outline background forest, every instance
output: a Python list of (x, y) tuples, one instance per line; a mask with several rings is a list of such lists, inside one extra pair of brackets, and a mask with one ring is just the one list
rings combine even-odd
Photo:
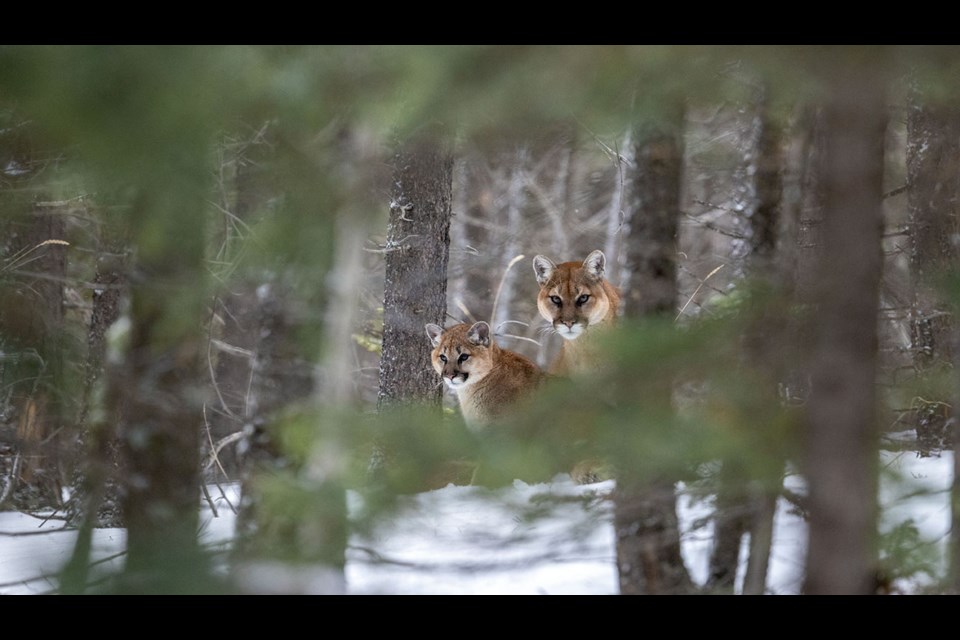
[[(960, 50), (951, 47), (389, 46), (48, 47), (0, 46), (0, 508), (61, 520), (77, 533), (73, 554), (56, 579), (59, 593), (255, 593), (264, 566), (342, 576), (349, 537), (398, 516), (399, 497), (470, 481), (455, 472), (465, 460), (480, 464), (473, 482), (492, 487), (547, 480), (587, 457), (605, 459), (616, 485), (611, 492), (620, 593), (732, 593), (742, 547), (748, 551), (741, 593), (765, 594), (776, 503), (785, 499), (808, 524), (804, 593), (888, 593), (905, 577), (922, 570), (930, 593), (955, 592), (960, 582), (960, 486), (953, 482), (950, 544), (923, 540), (911, 520), (881, 532), (878, 499), (882, 450), (948, 456), (957, 438), (954, 307), (960, 299), (957, 216), (960, 187)], [(424, 324), (487, 320), (499, 344), (547, 366), (560, 346), (537, 312), (532, 259), (581, 260), (597, 248), (606, 253), (608, 277), (624, 294), (618, 326), (604, 341), (606, 369), (548, 385), (520, 415), (482, 433), (468, 430), (433, 369)], [(710, 504), (710, 557), (707, 582), (696, 583), (681, 558), (676, 493), (680, 484)], [(200, 544), (199, 506), (239, 483), (236, 535), (226, 557)], [(104, 576), (89, 554), (95, 528), (126, 528), (124, 570)], [(349, 492), (364, 496), (362, 513), (347, 519)]]

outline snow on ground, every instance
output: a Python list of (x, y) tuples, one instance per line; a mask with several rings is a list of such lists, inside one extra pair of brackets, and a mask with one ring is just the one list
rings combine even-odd
[[(353, 534), (347, 556), (346, 581), (349, 594), (616, 594), (618, 589), (612, 521), (611, 482), (577, 486), (565, 474), (548, 483), (531, 485), (518, 481), (503, 490), (454, 486), (402, 498), (401, 509), (364, 535)], [(885, 531), (911, 518), (923, 540), (937, 543), (941, 553), (949, 527), (948, 487), (952, 476), (952, 454), (920, 459), (912, 452), (884, 453), (880, 457), (885, 470), (879, 496), (884, 509), (881, 527)], [(59, 529), (63, 523), (12, 512), (0, 513), (0, 594), (32, 594), (48, 592), (57, 587), (51, 578), (69, 557), (75, 535), (67, 530), (35, 536), (35, 532)], [(790, 504), (781, 499), (777, 509), (767, 593), (796, 594), (800, 589), (806, 541), (806, 525)], [(699, 526), (711, 512), (710, 499), (694, 499), (681, 484), (678, 511), (683, 532), (683, 554), (691, 575), (699, 583), (705, 581), (712, 529), (709, 524)], [(205, 543), (219, 547), (228, 545), (234, 518), (223, 497), (215, 498), (217, 517), (205, 506), (202, 535)], [(110, 569), (121, 569), (125, 532), (119, 528), (95, 531), (93, 559), (104, 560)], [(352, 516), (363, 510), (363, 498), (352, 492), (348, 498)], [(791, 474), (786, 486), (802, 493), (802, 479)], [(924, 585), (922, 580), (904, 582), (899, 586), (908, 591)], [(228, 486), (227, 494), (236, 505), (237, 486)]]

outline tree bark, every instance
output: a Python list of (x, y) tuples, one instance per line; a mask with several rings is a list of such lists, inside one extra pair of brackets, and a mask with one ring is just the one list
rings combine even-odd
[[(67, 594), (82, 594), (87, 589), (93, 530), (100, 527), (123, 527), (120, 463), (117, 438), (118, 404), (116, 364), (106, 365), (107, 331), (120, 316), (122, 299), (126, 292), (127, 281), (125, 248), (121, 242), (110, 242), (98, 259), (94, 283), (103, 287), (93, 289), (92, 310), (87, 337), (84, 389), (80, 413), (77, 421), (78, 443), (83, 459), (72, 480), (74, 492), (67, 506), (67, 521), (77, 526), (78, 531), (71, 557), (61, 573), (60, 592)], [(107, 235), (112, 237), (113, 231), (107, 230)]]
[(134, 592), (179, 592), (205, 589), (206, 565), (198, 544), (200, 476), (200, 431), (204, 398), (200, 364), (206, 337), (202, 329), (206, 297), (203, 282), (197, 279), (204, 270), (203, 216), (190, 207), (160, 207), (155, 204), (156, 193), (146, 193), (134, 204), (135, 216), (151, 216), (153, 226), (134, 219), (134, 228), (142, 229), (135, 240), (137, 260), (131, 285), (129, 346), (122, 373), (119, 409), (121, 417), (120, 446), (125, 467), (123, 510), (127, 526), (127, 559), (123, 585)]
[(416, 134), (400, 146), (395, 154), (393, 188), (386, 244), (386, 270), (384, 300), (384, 324), (378, 402), (379, 410), (396, 403), (422, 402), (439, 406), (443, 395), (430, 360), (431, 346), (424, 333), (426, 323), (444, 324), (446, 313), (446, 292), (452, 181), (452, 154), (439, 127), (431, 127)]
[[(958, 329), (948, 304), (936, 287), (937, 279), (957, 270), (957, 247), (951, 242), (958, 230), (958, 200), (960, 196), (960, 110), (930, 102), (917, 89), (911, 97), (907, 123), (907, 151), (908, 207), (911, 233), (910, 262), (914, 293), (911, 326), (914, 367), (922, 381), (952, 370), (954, 378), (958, 369), (957, 335)], [(960, 464), (956, 456), (958, 433), (950, 433), (950, 422), (939, 401), (919, 404), (915, 417), (918, 446), (922, 454), (941, 449), (952, 439), (955, 469), (952, 496), (953, 525), (951, 529), (949, 581), (953, 589), (960, 590)], [(955, 406), (957, 398), (934, 398)], [(960, 425), (954, 412), (951, 423)], [(922, 397), (931, 398), (929, 393), (921, 393)]]
[[(677, 116), (670, 129), (638, 131), (634, 137), (635, 168), (630, 180), (627, 207), (629, 222), (624, 239), (625, 267), (629, 280), (624, 287), (624, 312), (627, 317), (639, 318), (661, 316), (671, 317), (676, 312), (677, 274), (676, 244), (683, 163), (682, 109), (677, 108)], [(615, 529), (620, 590), (621, 595), (690, 593), (694, 588), (682, 558), (674, 482), (670, 477), (662, 477), (650, 483), (639, 482), (632, 469), (619, 469), (615, 497)]]
[[(907, 148), (908, 208), (911, 234), (910, 263), (914, 293), (911, 321), (913, 364), (922, 382), (953, 368), (956, 356), (952, 351), (953, 321), (937, 288), (937, 281), (956, 265), (957, 251), (951, 240), (958, 231), (957, 203), (960, 192), (960, 113), (956, 108), (920, 104), (921, 97), (915, 94), (909, 106), (907, 125)], [(947, 417), (940, 402), (919, 403), (914, 417), (919, 449), (922, 454), (941, 449), (949, 435), (946, 431)], [(951, 398), (932, 398), (950, 403)], [(930, 394), (922, 393), (921, 397), (930, 398)]]
[(677, 301), (677, 235), (683, 162), (683, 144), (680, 132), (681, 124), (675, 123), (676, 131), (639, 131), (634, 133), (634, 169), (630, 173), (625, 206), (628, 220), (623, 249), (626, 267), (626, 280), (622, 286), (624, 314), (628, 317), (639, 317), (675, 314)]
[(743, 595), (763, 595), (766, 591), (766, 585), (773, 540), (775, 514), (778, 495), (764, 486), (760, 491), (754, 493), (751, 500), (751, 519), (749, 525), (750, 539), (747, 563), (742, 591)]
[[(744, 238), (734, 256), (740, 263), (736, 270), (754, 287), (768, 286), (782, 291), (786, 275), (775, 262), (781, 209), (782, 183), (782, 165), (779, 133), (769, 114), (765, 92), (761, 91), (747, 108), (747, 117), (742, 166), (738, 173), (742, 183), (737, 210), (741, 212), (738, 225)], [(766, 572), (770, 545), (769, 533), (773, 528), (774, 509), (769, 507), (770, 502), (775, 503), (780, 477), (756, 479), (737, 462), (727, 459), (718, 477), (714, 543), (707, 585), (712, 592), (734, 593), (742, 536), (750, 533), (749, 580), (750, 591), (762, 594), (765, 588)], [(743, 366), (769, 371), (769, 380), (780, 381), (783, 371), (776, 361), (783, 356), (774, 345), (785, 337), (780, 330), (782, 323), (777, 320), (770, 309), (749, 324), (743, 335)], [(754, 433), (758, 443), (763, 441), (765, 425), (757, 424)], [(764, 399), (776, 402), (777, 388), (772, 383)], [(748, 593), (746, 580), (743, 591)]]
[(852, 58), (836, 60), (824, 75), (831, 97), (824, 110), (825, 143), (820, 170), (824, 197), (824, 245), (819, 267), (818, 306), (814, 327), (812, 390), (809, 402), (805, 468), (809, 485), (810, 509), (809, 542), (804, 591), (813, 594), (853, 594), (873, 592), (876, 573), (876, 465), (877, 445), (876, 406), (877, 315), (881, 266), (883, 151), (886, 118), (883, 81), (871, 60), (858, 62)]
[[(294, 313), (289, 302), (291, 293), (282, 284), (271, 282), (258, 286), (258, 337), (242, 458), (243, 496), (237, 521), (238, 541), (234, 577), (242, 591), (258, 593), (277, 588), (257, 575), (261, 570), (268, 571), (289, 593), (305, 588), (311, 593), (342, 593), (347, 533), (345, 492), (335, 477), (314, 481), (310, 479), (306, 452), (284, 446), (283, 429), (296, 428), (286, 419), (296, 406), (309, 407), (317, 388), (313, 363), (301, 356), (296, 336), (308, 320)], [(297, 579), (309, 570), (312, 579), (304, 586)], [(298, 504), (293, 510), (287, 504)]]
[[(336, 197), (334, 214), (321, 223), (332, 240), (331, 260), (324, 256), (325, 278), (319, 294), (324, 311), (321, 319), (314, 306), (297, 299), (296, 273), (283, 272), (257, 287), (257, 337), (242, 446), (242, 491), (233, 579), (244, 593), (274, 593), (343, 594), (346, 589), (344, 572), (348, 534), (347, 508), (343, 474), (351, 453), (343, 446), (339, 424), (348, 418), (340, 411), (349, 407), (356, 393), (355, 346), (351, 335), (356, 331), (355, 312), (362, 287), (362, 243), (371, 204), (366, 200), (374, 190), (367, 167), (380, 165), (354, 130), (349, 127), (337, 131), (332, 152), (334, 160), (326, 175)], [(316, 343), (322, 354), (304, 354), (304, 336), (323, 338)]]

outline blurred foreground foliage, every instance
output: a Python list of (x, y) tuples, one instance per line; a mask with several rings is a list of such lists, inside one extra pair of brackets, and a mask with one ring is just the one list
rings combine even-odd
[[(452, 126), (460, 144), (482, 148), (493, 140), (530, 138), (556, 122), (574, 121), (607, 139), (638, 125), (656, 125), (680, 99), (713, 103), (740, 98), (750, 89), (730, 77), (754, 76), (769, 86), (778, 117), (786, 120), (795, 101), (816, 98), (835, 56), (877, 57), (895, 78), (913, 72), (935, 93), (955, 100), (952, 78), (960, 59), (951, 47), (447, 46), (4, 46), (0, 48), (0, 203), (3, 222), (26, 219), (37, 201), (81, 199), (89, 205), (68, 217), (68, 282), (88, 301), (99, 254), (117, 237), (137, 254), (133, 284), (151, 292), (147, 315), (159, 317), (152, 346), (176, 351), (183, 341), (217, 333), (213, 297), (265, 282), (282, 282), (296, 317), (296, 357), (318, 367), (329, 351), (328, 308), (342, 274), (333, 269), (339, 226), (347, 219), (376, 236), (384, 225), (388, 201), (380, 161), (357, 160), (357, 147), (370, 146), (376, 159), (396, 140), (436, 120)], [(743, 286), (695, 322), (625, 321), (603, 340), (604, 368), (590, 377), (552, 381), (512, 419), (480, 433), (469, 432), (457, 415), (414, 407), (377, 414), (356, 400), (339, 405), (312, 399), (277, 412), (266, 426), (287, 465), (258, 480), (266, 517), (291, 547), (272, 550), (281, 558), (325, 558), (309, 545), (343, 544), (346, 528), (319, 533), (325, 514), (343, 509), (343, 487), (364, 492), (369, 507), (393, 505), (395, 496), (456, 482), (500, 486), (516, 480), (545, 481), (587, 460), (600, 460), (607, 472), (628, 468), (642, 480), (709, 478), (717, 459), (778, 491), (786, 462), (798, 459), (801, 434), (797, 412), (778, 385), (804, 366), (805, 348), (783, 329), (811, 310), (772, 293)], [(63, 395), (65, 448), (80, 438), (70, 430), (84, 373), (81, 356), (85, 317), (78, 313), (57, 329), (65, 335), (38, 346), (26, 339), (32, 328), (16, 322), (26, 272), (5, 240), (0, 267), (4, 382), (40, 378), (51, 393)], [(30, 361), (29, 349), (45, 363), (55, 351), (68, 361), (63, 369), (39, 371)], [(352, 338), (365, 350), (377, 351), (376, 327)], [(904, 528), (892, 540), (892, 558), (912, 532)], [(944, 396), (954, 382), (944, 377)]]

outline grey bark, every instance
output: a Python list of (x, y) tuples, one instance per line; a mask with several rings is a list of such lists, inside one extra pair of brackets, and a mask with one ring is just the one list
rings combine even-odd
[[(185, 200), (172, 207), (161, 205), (156, 192), (143, 191), (132, 205), (131, 228), (140, 231), (134, 239), (136, 262), (132, 267), (129, 343), (119, 375), (120, 451), (124, 467), (122, 507), (127, 527), (127, 558), (121, 588), (131, 592), (202, 592), (210, 587), (206, 560), (198, 544), (201, 427), (205, 385), (200, 366), (206, 338), (202, 327), (205, 318), (204, 273), (204, 217)], [(146, 233), (145, 215), (154, 220), (150, 240), (138, 234)]]
[(677, 124), (677, 131), (658, 131), (636, 132), (634, 136), (634, 166), (630, 172), (625, 207), (628, 220), (623, 247), (626, 281), (622, 287), (624, 314), (628, 317), (641, 317), (651, 315), (675, 314), (677, 301), (677, 235), (683, 162), (683, 141)]
[[(759, 93), (754, 104), (749, 105), (742, 166), (739, 171), (741, 196), (738, 200), (740, 215), (739, 227), (744, 238), (738, 250), (741, 274), (757, 284), (765, 280), (768, 286), (783, 288), (785, 274), (780, 271), (774, 260), (778, 243), (782, 190), (782, 165), (779, 133), (769, 114), (764, 93)], [(726, 460), (718, 477), (714, 545), (711, 555), (707, 587), (713, 591), (730, 593), (734, 591), (741, 541), (744, 534), (750, 533), (749, 582), (745, 580), (743, 593), (764, 593), (771, 539), (767, 532), (772, 531), (774, 511), (769, 505), (776, 500), (775, 487), (780, 478), (764, 478), (754, 483), (749, 473), (732, 460)], [(745, 366), (764, 369), (773, 374), (772, 380), (780, 380), (775, 361), (781, 356), (773, 346), (780, 324), (767, 313), (748, 326), (743, 336)], [(772, 384), (766, 394), (770, 402), (776, 402), (777, 388)], [(762, 440), (764, 425), (758, 423), (756, 437)]]
[[(624, 314), (636, 318), (671, 315), (676, 312), (677, 278), (676, 242), (683, 163), (682, 109), (677, 108), (678, 116), (669, 130), (637, 131), (634, 137), (635, 164), (630, 178), (627, 205), (629, 224), (624, 236), (625, 269), (630, 280), (624, 287)], [(681, 555), (674, 480), (666, 476), (648, 483), (638, 481), (632, 469), (619, 469), (618, 474), (614, 518), (620, 590), (621, 595), (690, 593), (694, 588)]]
[(379, 410), (396, 403), (423, 402), (439, 406), (442, 392), (430, 361), (431, 346), (423, 334), (426, 323), (444, 324), (446, 313), (446, 296), (452, 181), (452, 153), (439, 127), (431, 127), (402, 143), (395, 154), (392, 197), (386, 243), (386, 267), (384, 301), (384, 324), (378, 402)]
[(622, 154), (629, 154), (630, 136), (629, 131), (622, 140), (622, 151), (618, 149), (615, 164), (616, 171), (614, 187), (608, 207), (604, 247), (604, 252), (610, 265), (609, 270), (614, 276), (613, 282), (618, 285), (622, 280), (621, 273), (622, 269), (621, 250), (624, 221), (624, 199), (625, 173), (630, 163)]
[[(260, 483), (269, 477), (294, 483), (285, 489), (292, 495), (303, 489), (303, 465), (284, 450), (278, 438), (279, 430), (283, 428), (282, 412), (293, 405), (304, 402), (315, 394), (317, 383), (314, 364), (303, 357), (296, 339), (297, 331), (309, 320), (293, 310), (290, 292), (282, 284), (271, 282), (258, 287), (258, 340), (254, 362), (242, 460), (243, 478), (243, 498), (238, 515), (238, 558), (245, 567), (252, 562), (284, 561), (315, 564), (341, 572), (345, 562), (346, 526), (344, 496), (336, 482), (310, 483), (309, 510), (290, 511), (277, 502), (277, 498), (265, 502)], [(254, 591), (259, 588), (254, 579), (243, 587)]]
[[(167, 579), (173, 579), (175, 584), (195, 570), (190, 566), (200, 560), (196, 536), (198, 521), (199, 458), (201, 407), (195, 400), (199, 385), (199, 335), (177, 347), (157, 348), (156, 293), (134, 287), (130, 351), (126, 368), (126, 391), (120, 403), (123, 425), (121, 440), (127, 473), (123, 506), (128, 532), (127, 580), (131, 589), (149, 591), (170, 589)], [(163, 567), (174, 570), (169, 574)]]
[(742, 591), (743, 595), (761, 595), (765, 593), (771, 551), (772, 547), (777, 496), (767, 488), (763, 488), (752, 496), (751, 503), (750, 539), (747, 563)]
[(127, 285), (126, 256), (120, 242), (109, 242), (98, 261), (93, 283), (103, 288), (94, 288), (90, 323), (88, 328), (83, 399), (78, 420), (78, 447), (82, 454), (82, 464), (75, 472), (72, 481), (74, 492), (67, 506), (67, 519), (79, 529), (71, 557), (62, 572), (60, 587), (64, 594), (81, 594), (87, 589), (93, 530), (100, 527), (123, 527), (122, 498), (120, 483), (120, 458), (117, 428), (119, 399), (117, 373), (109, 370), (106, 360), (108, 330), (120, 316)]
[[(955, 108), (920, 104), (921, 97), (915, 94), (912, 98), (907, 119), (907, 150), (908, 206), (910, 230), (910, 265), (913, 283), (914, 297), (911, 313), (911, 329), (913, 364), (922, 381), (953, 368), (956, 357), (952, 348), (954, 326), (942, 296), (936, 289), (938, 279), (956, 265), (957, 248), (953, 241), (958, 231), (958, 216), (957, 203), (960, 196), (960, 112)], [(921, 403), (916, 410), (915, 425), (919, 450), (924, 454), (942, 448), (949, 435), (946, 431), (947, 417), (938, 403)]]
[[(911, 96), (907, 124), (907, 153), (908, 207), (911, 233), (910, 262), (914, 292), (911, 327), (914, 367), (921, 379), (951, 371), (958, 372), (958, 329), (949, 306), (936, 287), (936, 279), (957, 269), (958, 248), (954, 240), (958, 231), (958, 200), (960, 196), (960, 109), (926, 102), (918, 90)], [(954, 451), (960, 439), (960, 423), (954, 415), (949, 421), (938, 403), (924, 403), (918, 407), (915, 418), (918, 444), (921, 454), (942, 448), (951, 440)], [(960, 462), (955, 454), (952, 494), (952, 516), (949, 581), (953, 589), (960, 590)], [(957, 407), (956, 397), (942, 400)]]
[(805, 467), (809, 485), (810, 515), (808, 551), (804, 592), (814, 594), (871, 594), (875, 580), (876, 562), (876, 456), (877, 450), (876, 401), (877, 319), (881, 266), (883, 152), (886, 117), (883, 82), (873, 64), (840, 58), (824, 74), (831, 96), (824, 110), (824, 146), (820, 170), (825, 205), (823, 243), (817, 292), (818, 309), (814, 327), (812, 390), (808, 408)]

